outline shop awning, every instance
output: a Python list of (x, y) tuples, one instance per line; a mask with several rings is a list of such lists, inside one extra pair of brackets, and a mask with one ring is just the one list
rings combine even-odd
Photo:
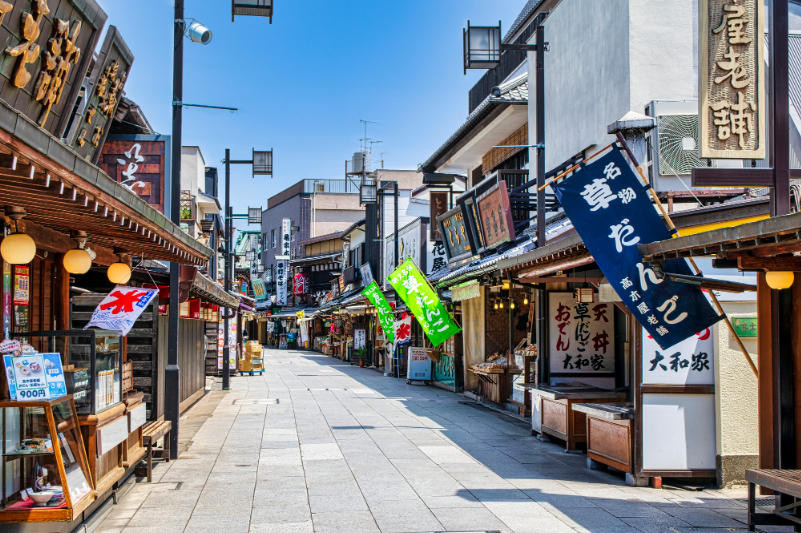
[(239, 300), (231, 294), (226, 292), (221, 286), (202, 273), (198, 272), (193, 282), (190, 292), (195, 294), (208, 302), (228, 308), (237, 308), (239, 305)]
[(743, 224), (738, 226), (719, 229), (642, 245), (638, 245), (638, 252), (648, 261), (670, 259), (680, 257), (707, 256), (713, 255), (726, 256), (742, 256), (759, 248), (759, 256), (770, 256), (801, 251), (801, 212)]
[(130, 254), (186, 264), (203, 265), (213, 253), (211, 249), (189, 236), (162, 214), (95, 166), (89, 163), (50, 134), (0, 100), (0, 201), (2, 205), (24, 208), (34, 241), (45, 244), (44, 249), (54, 246), (53, 239), (62, 246), (75, 247), (68, 235), (71, 229), (87, 231), (89, 247), (102, 248), (100, 256), (110, 256), (116, 247)]

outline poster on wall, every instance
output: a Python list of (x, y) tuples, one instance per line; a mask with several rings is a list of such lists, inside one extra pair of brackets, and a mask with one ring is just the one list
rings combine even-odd
[[(237, 346), (237, 322), (236, 313), (229, 320), (229, 369), (235, 369), (237, 354), (236, 350)], [(225, 326), (225, 322), (223, 319), (218, 326), (218, 369), (223, 369), (223, 351), (225, 344), (224, 340)]]
[(407, 380), (412, 380), (431, 381), (431, 360), (430, 360), (426, 349), (417, 347), (410, 347), (408, 351), (407, 376)]
[(366, 330), (362, 329), (354, 329), (354, 349), (358, 350), (362, 348), (366, 348)]
[(559, 374), (563, 376), (609, 374), (615, 372), (614, 303), (578, 303), (572, 292), (549, 292), (548, 330), (550, 370), (551, 374)]
[(30, 298), (30, 268), (26, 266), (14, 265), (14, 288), (13, 305), (28, 305)]
[(11, 365), (13, 372), (13, 377), (16, 390), (16, 395), (18, 400), (35, 400), (50, 399), (50, 393), (44, 369), (44, 359), (42, 354), (31, 354), (17, 357), (11, 357)]

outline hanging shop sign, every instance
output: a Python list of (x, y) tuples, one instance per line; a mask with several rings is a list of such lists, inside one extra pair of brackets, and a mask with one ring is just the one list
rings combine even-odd
[(408, 351), (407, 378), (409, 380), (416, 380), (427, 381), (431, 380), (431, 361), (428, 355), (428, 350), (417, 347), (410, 347)]
[(288, 260), (290, 254), (291, 222), (290, 218), (282, 218), (282, 232), (280, 245), (282, 254), (286, 259), (279, 260), (276, 264), (276, 300), (275, 304), (278, 306), (284, 306), (288, 304), (289, 264)]
[(437, 346), (460, 331), (460, 327), (447, 311), (434, 290), (412, 260), (407, 258), (389, 277), (389, 282), (414, 315), (433, 347)]
[(442, 236), (443, 250), (448, 262), (452, 262), (471, 257), (474, 255), (468, 236), (465, 224), (463, 212), (461, 207), (457, 207), (437, 217), (438, 228)]
[(267, 297), (264, 282), (260, 279), (255, 279), (251, 281), (253, 289), (254, 296), (257, 301), (263, 301), (267, 299)]
[(293, 293), (298, 296), (303, 296), (309, 294), (309, 285), (308, 278), (305, 273), (300, 273), (300, 272), (295, 274), (293, 282)]
[(73, 110), (92, 58), (98, 32), (102, 32), (107, 16), (95, 3), (79, 2), (60, 2), (53, 0), (40, 0), (20, 1), (0, 3), (0, 39), (4, 44), (2, 55), (7, 67), (2, 74), (4, 79), (0, 91), (0, 99), (12, 103), (16, 109), (57, 138), (61, 138)]
[[(667, 348), (711, 326), (722, 318), (712, 308), (703, 292), (695, 286), (661, 279), (645, 264), (637, 251), (637, 245), (670, 239), (671, 235), (651, 203), (647, 187), (642, 185), (616, 144), (611, 151), (592, 164), (584, 165), (572, 175), (552, 185), (559, 201), (604, 275), (633, 315), (662, 348)], [(661, 268), (665, 272), (692, 276), (693, 272), (685, 259), (673, 259), (665, 262)]]
[(480, 231), (483, 239), (485, 249), (492, 249), (501, 244), (515, 240), (515, 232), (505, 180), (501, 180), (487, 191), (479, 196), (476, 202), (478, 206)]
[(442, 233), (438, 224), (437, 221), (441, 215), (445, 214), (448, 210), (449, 204), (449, 191), (432, 191), (429, 193), (430, 203), (430, 214), (429, 219), (433, 224), (431, 235), (431, 239), (435, 241), (443, 241)]
[(472, 280), (451, 288), (451, 299), (453, 303), (457, 302), (480, 297), (480, 283), (476, 280)]
[(394, 320), (394, 335), (397, 345), (402, 345), (410, 343), (411, 339), (411, 324), (412, 316), (404, 313), (400, 319)]
[(548, 329), (550, 370), (551, 374), (574, 375), (582, 374), (591, 375), (614, 373), (615, 365), (614, 303), (578, 303), (572, 292), (549, 292)]
[(169, 162), (170, 136), (152, 135), (146, 136), (110, 135), (103, 145), (98, 161), (98, 166), (102, 169), (113, 179), (131, 191), (160, 212), (165, 213), (165, 185), (170, 175)]
[(91, 78), (85, 94), (85, 105), (70, 123), (70, 130), (65, 137), (70, 140), (70, 147), (86, 160), (96, 163), (100, 155), (98, 149), (103, 146), (118, 106), (123, 97), (125, 84), (134, 59), (133, 55), (116, 27), (110, 26), (93, 68)]
[(765, 126), (767, 111), (765, 104), (765, 66), (763, 57), (765, 24), (763, 2), (756, 0), (700, 0), (699, 17), (700, 55), (699, 76), (700, 158), (764, 159), (766, 152), (766, 139)]
[(14, 305), (28, 305), (30, 298), (30, 268), (26, 266), (14, 265), (14, 296), (13, 301)]
[[(484, 251), (486, 247), (481, 229), (480, 216), (478, 209), (477, 201), (476, 186), (474, 188), (460, 195), (457, 201), (462, 211), (465, 230), (465, 234), (469, 241), (473, 255), (477, 255)], [(479, 185), (484, 187), (484, 184)]]
[(370, 263), (365, 263), (359, 267), (362, 278), (362, 282), (365, 287), (369, 286), (372, 282), (374, 278), (373, 277), (372, 271)]
[(117, 285), (101, 302), (95, 310), (89, 322), (83, 329), (94, 327), (117, 332), (122, 336), (126, 336), (144, 310), (159, 293), (159, 289), (147, 289)]
[(757, 317), (733, 317), (731, 320), (733, 327), (740, 338), (757, 338)]
[(386, 335), (386, 342), (394, 342), (393, 325), (393, 314), (392, 309), (377, 284), (373, 279), (369, 284), (362, 292), (361, 294), (367, 297), (376, 309), (380, 324)]

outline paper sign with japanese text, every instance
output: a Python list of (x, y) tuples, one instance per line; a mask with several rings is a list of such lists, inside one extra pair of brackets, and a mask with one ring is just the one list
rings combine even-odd
[(374, 279), (361, 293), (368, 298), (376, 309), (381, 326), (385, 333), (386, 338), (386, 342), (394, 342), (393, 321), (393, 312), (388, 302), (375, 281)]
[(431, 362), (426, 349), (417, 347), (410, 347), (408, 351), (407, 376), (407, 379), (426, 381), (431, 380)]
[[(649, 265), (643, 262), (636, 245), (671, 239), (671, 235), (651, 202), (647, 187), (642, 184), (616, 145), (610, 151), (591, 164), (582, 166), (572, 175), (552, 185), (559, 201), (600, 269), (633, 315), (662, 348), (667, 348), (711, 326), (722, 318), (713, 309), (704, 294), (697, 286), (660, 279)], [(690, 276), (694, 274), (685, 258), (664, 261), (662, 271)]]
[(37, 400), (50, 399), (50, 391), (47, 382), (44, 366), (44, 360), (42, 354), (32, 354), (16, 357), (11, 357), (11, 363), (16, 391), (17, 400)]
[(699, 143), (700, 158), (764, 159), (766, 155), (766, 119), (768, 112), (766, 105), (765, 64), (763, 57), (765, 31), (763, 0), (700, 0), (699, 13), (700, 63), (698, 67), (699, 85)]
[(159, 293), (159, 289), (149, 289), (117, 285), (101, 302), (95, 310), (89, 322), (83, 329), (94, 327), (117, 332), (122, 336), (126, 336), (138, 318), (151, 302)]
[(549, 309), (548, 316), (550, 373), (589, 374), (611, 373), (615, 370), (614, 303), (578, 303), (572, 292), (549, 292)]
[(61, 360), (61, 355), (58, 353), (41, 353), (44, 360), (44, 367), (50, 395), (50, 399), (55, 399), (63, 396), (67, 394), (67, 390), (63, 368)]
[(642, 384), (649, 384), (690, 385), (715, 384), (714, 361), (714, 328), (710, 327), (685, 340), (680, 342), (666, 350), (659, 347), (651, 336), (644, 329), (642, 333)]
[(405, 302), (417, 320), (434, 348), (460, 331), (461, 329), (441, 302), (433, 289), (411, 259), (406, 259), (395, 271), (391, 273), (388, 279), (400, 298)]

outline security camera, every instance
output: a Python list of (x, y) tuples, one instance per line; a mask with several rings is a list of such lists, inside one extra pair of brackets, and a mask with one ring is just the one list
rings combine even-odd
[(491, 88), (491, 96), (495, 97), (496, 98), (500, 98), (502, 95), (501, 89), (500, 88), (496, 86)]
[(200, 23), (195, 21), (187, 28), (187, 37), (193, 42), (205, 45), (210, 43), (213, 35), (211, 31)]

